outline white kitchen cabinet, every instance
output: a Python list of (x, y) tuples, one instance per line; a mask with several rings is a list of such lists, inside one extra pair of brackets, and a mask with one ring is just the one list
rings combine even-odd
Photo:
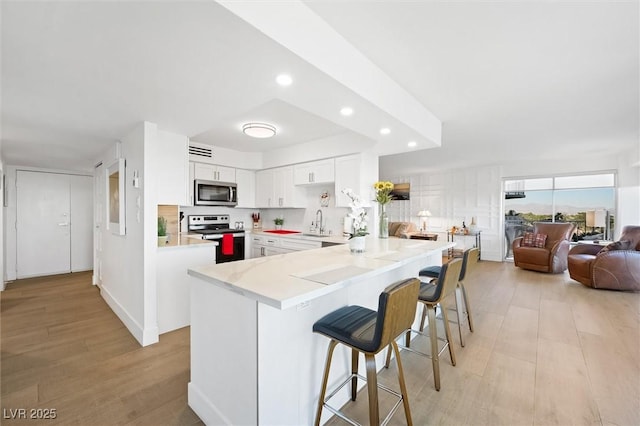
[(236, 169), (237, 197), (237, 208), (256, 208), (256, 174), (254, 171), (242, 169)]
[[(274, 184), (273, 177), (274, 173), (272, 169), (257, 171), (255, 176), (256, 180), (255, 186), (256, 190), (256, 207), (263, 208), (272, 207), (271, 203), (274, 196), (274, 190), (273, 186)], [(275, 207), (274, 203), (273, 207)]]
[(335, 163), (334, 159), (326, 159), (328, 160), (323, 160), (306, 163), (303, 163), (294, 165), (294, 185), (305, 185), (327, 183), (335, 182)]
[(156, 157), (159, 173), (157, 174), (158, 192), (158, 204), (173, 205), (189, 205), (189, 191), (188, 187), (189, 177), (189, 162), (188, 145), (189, 141), (187, 137), (180, 135), (162, 131), (158, 131), (158, 148)]
[(196, 162), (194, 169), (194, 178), (198, 180), (205, 180), (223, 182), (229, 182), (236, 183), (236, 169), (234, 168), (217, 165), (205, 164)]
[(274, 237), (261, 235), (253, 235), (251, 238), (251, 258), (267, 256), (317, 248), (321, 248), (323, 244), (319, 241), (311, 241), (299, 239)]
[(297, 239), (282, 238), (280, 241), (280, 247), (292, 251), (297, 251), (313, 249), (320, 248), (322, 247), (322, 241), (312, 241)]
[(263, 208), (273, 207), (278, 208), (303, 207), (303, 199), (299, 188), (294, 185), (293, 174), (293, 166), (288, 166), (279, 168), (264, 170), (256, 172), (256, 207)]
[(349, 155), (351, 156), (337, 157), (335, 160), (335, 183), (336, 207), (349, 207), (350, 199), (341, 192), (344, 188), (350, 188), (359, 195), (366, 206), (369, 206), (374, 197), (373, 184), (377, 181), (378, 169), (377, 157), (367, 156), (363, 154)]

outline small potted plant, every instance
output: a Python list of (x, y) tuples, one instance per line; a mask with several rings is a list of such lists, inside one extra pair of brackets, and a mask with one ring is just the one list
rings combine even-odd
[(161, 217), (158, 217), (157, 227), (158, 245), (162, 246), (166, 245), (167, 241), (167, 222), (165, 218), (160, 216)]
[(279, 217), (274, 219), (275, 227), (278, 230), (282, 229), (282, 226), (284, 222), (284, 218)]

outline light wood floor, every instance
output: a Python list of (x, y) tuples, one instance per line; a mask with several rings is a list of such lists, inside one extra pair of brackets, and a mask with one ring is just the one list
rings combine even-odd
[[(461, 348), (454, 332), (457, 366), (452, 368), (446, 355), (441, 361), (442, 391), (435, 392), (430, 360), (414, 354), (402, 352), (414, 424), (475, 425), (566, 425), (570, 424), (640, 425), (640, 294), (593, 290), (569, 279), (568, 275), (549, 275), (520, 270), (509, 263), (480, 262), (475, 280), (467, 282), (477, 331), (466, 334), (466, 346)], [(57, 418), (47, 424), (94, 425), (137, 424), (142, 425), (189, 425), (202, 423), (186, 404), (187, 384), (189, 380), (189, 327), (162, 335), (158, 344), (142, 348), (102, 300), (97, 289), (90, 285), (90, 274), (83, 273), (17, 281), (0, 294), (1, 319), (1, 406), (5, 418), (9, 409), (56, 408)], [(361, 391), (358, 400), (346, 409), (363, 423), (367, 423), (367, 396)], [(390, 368), (380, 373), (380, 380), (397, 389), (394, 362)], [(401, 408), (392, 419), (392, 424), (404, 424), (404, 414)], [(16, 424), (22, 422), (2, 418), (1, 424)], [(389, 402), (382, 396), (381, 411)]]
[(53, 420), (34, 420), (41, 424), (86, 425), (191, 425), (203, 423), (187, 405), (187, 385), (190, 375), (189, 327), (184, 328), (161, 336), (158, 344), (142, 348), (102, 299), (97, 288), (91, 285), (91, 273), (76, 273), (67, 275), (16, 281), (0, 294), (1, 320), (1, 404), (3, 411), (2, 425), (16, 424), (25, 422), (6, 419), (11, 409), (27, 408), (27, 417), (31, 408), (56, 409), (57, 418)]

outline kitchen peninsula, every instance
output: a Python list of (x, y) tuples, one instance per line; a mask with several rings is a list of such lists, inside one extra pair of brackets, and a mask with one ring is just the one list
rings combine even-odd
[[(441, 265), (443, 251), (454, 245), (450, 242), (422, 241), (395, 238), (378, 239), (367, 237), (367, 252), (352, 255), (347, 244), (222, 264), (209, 264), (189, 269), (191, 284), (191, 379), (188, 390), (189, 405), (206, 424), (235, 424), (296, 425), (313, 423), (328, 340), (311, 332), (313, 323), (326, 314), (342, 306), (356, 304), (377, 310), (378, 296), (385, 287), (400, 279), (416, 276), (419, 269), (429, 265)], [(330, 384), (345, 377), (350, 358), (346, 348), (338, 348), (335, 352)], [(340, 405), (348, 400), (346, 392), (336, 396), (335, 404)], [(377, 360), (379, 369), (383, 364), (384, 350)], [(326, 409), (323, 423), (331, 415)]]

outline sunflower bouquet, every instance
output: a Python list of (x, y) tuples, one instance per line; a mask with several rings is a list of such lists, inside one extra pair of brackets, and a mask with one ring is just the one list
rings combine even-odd
[(376, 192), (376, 196), (375, 199), (379, 204), (384, 205), (389, 203), (394, 199), (390, 192), (394, 189), (394, 184), (388, 181), (379, 181), (374, 183), (374, 188)]

